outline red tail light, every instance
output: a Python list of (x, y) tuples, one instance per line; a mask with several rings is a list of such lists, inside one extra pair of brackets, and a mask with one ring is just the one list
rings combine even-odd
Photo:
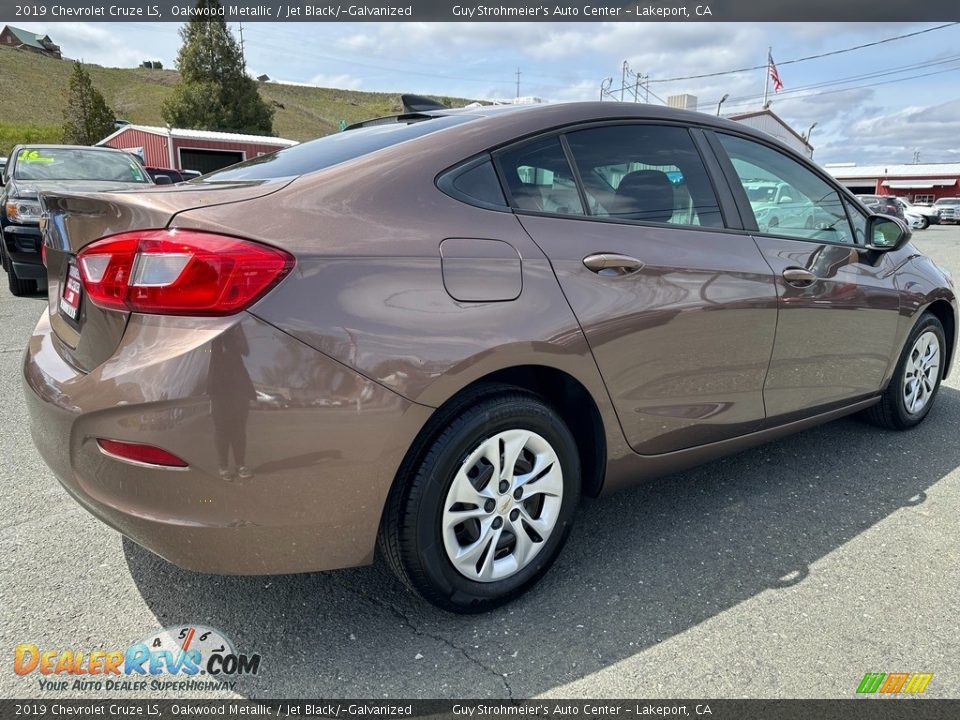
[(192, 230), (169, 229), (137, 231), (115, 235), (87, 245), (78, 255), (78, 263), (85, 291), (92, 302), (103, 308), (153, 314), (218, 316), (233, 314), (248, 307), (286, 276), (294, 266), (294, 258), (280, 249), (237, 238)]
[(169, 467), (187, 467), (188, 463), (180, 458), (160, 448), (143, 444), (104, 439), (98, 439), (97, 442), (102, 451), (118, 458), (134, 462)]

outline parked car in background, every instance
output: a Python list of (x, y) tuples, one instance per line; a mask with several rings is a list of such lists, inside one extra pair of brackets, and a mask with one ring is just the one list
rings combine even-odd
[(777, 227), (812, 229), (816, 223), (816, 212), (814, 204), (804, 200), (800, 194), (786, 183), (766, 180), (751, 179), (744, 181), (744, 188), (759, 226), (763, 230), (775, 231)]
[(19, 296), (38, 291), (38, 281), (45, 282), (47, 277), (40, 253), (41, 233), (39, 225), (41, 210), (38, 196), (40, 192), (58, 190), (114, 190), (151, 186), (153, 182), (140, 163), (126, 152), (110, 148), (60, 145), (19, 145), (13, 149), (2, 177), (0, 192), (0, 224), (2, 267), (6, 271), (10, 293)]
[(930, 205), (921, 205), (915, 204), (902, 197), (897, 197), (896, 200), (905, 216), (908, 213), (921, 216), (925, 221), (921, 225), (919, 229), (924, 229), (931, 224), (939, 224), (939, 212)]
[(3, 174), (7, 161), (7, 157), (1, 156), (0, 157), (0, 178), (2, 178)]
[(929, 227), (929, 220), (924, 216), (911, 210), (903, 210), (903, 219), (911, 229), (919, 230), (923, 230)]
[(170, 168), (166, 168), (147, 166), (144, 168), (156, 184), (176, 184), (182, 182), (186, 179), (182, 173), (178, 170)]
[[(915, 247), (901, 219), (869, 213), (844, 187), (804, 156), (759, 130), (710, 115), (645, 104), (596, 102), (420, 112), (381, 119), (227, 168), (189, 183), (142, 192), (43, 192), (49, 300), (29, 342), (22, 367), (33, 441), (64, 486), (90, 513), (174, 563), (199, 571), (247, 575), (301, 572), (369, 564), (378, 548), (405, 584), (439, 606), (457, 612), (485, 611), (523, 593), (546, 573), (568, 537), (581, 497), (604, 494), (854, 412), (886, 428), (905, 430), (923, 422), (956, 355), (957, 301), (951, 277)], [(759, 176), (790, 188), (783, 205), (812, 206), (821, 216), (812, 226), (760, 226), (756, 210), (781, 206), (746, 192)], [(595, 543), (582, 557), (622, 551), (583, 531), (577, 541)]]
[(957, 223), (960, 219), (960, 198), (956, 197), (952, 198), (941, 198), (935, 201), (933, 208), (938, 212), (939, 222), (947, 224)]
[(903, 209), (895, 196), (879, 195), (858, 195), (857, 197), (869, 208), (874, 212), (903, 218)]

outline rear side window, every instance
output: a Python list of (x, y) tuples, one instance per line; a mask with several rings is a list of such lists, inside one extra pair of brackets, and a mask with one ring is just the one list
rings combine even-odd
[(583, 215), (584, 211), (573, 175), (558, 137), (551, 137), (508, 150), (499, 156), (500, 167), (509, 191), (513, 207), (523, 210), (569, 215)]
[(316, 171), (416, 138), (470, 121), (473, 117), (452, 115), (435, 117), (408, 123), (396, 122), (359, 128), (337, 133), (237, 164), (223, 170), (206, 175), (200, 182), (224, 182), (264, 180), (297, 176)]
[(723, 227), (723, 222), (717, 200), (702, 160), (687, 129), (677, 127), (631, 124), (596, 128), (568, 133), (566, 137), (589, 201), (591, 215), (616, 219), (690, 226)]
[(437, 185), (442, 191), (458, 200), (481, 207), (506, 210), (508, 205), (491, 160), (487, 154), (445, 172), (437, 180)]

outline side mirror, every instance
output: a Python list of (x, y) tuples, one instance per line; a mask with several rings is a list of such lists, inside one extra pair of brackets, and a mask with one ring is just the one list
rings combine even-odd
[(172, 179), (169, 176), (160, 174), (155, 177), (154, 181), (156, 185), (172, 185), (173, 183)]
[(904, 223), (890, 216), (882, 215), (872, 215), (867, 219), (866, 232), (866, 249), (883, 252), (899, 249), (911, 238), (911, 231)]

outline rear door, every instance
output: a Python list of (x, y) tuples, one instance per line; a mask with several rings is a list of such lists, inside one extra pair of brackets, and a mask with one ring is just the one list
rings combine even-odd
[(690, 130), (683, 127), (634, 123), (594, 126), (536, 140), (498, 154), (498, 165), (522, 225), (549, 257), (567, 299), (580, 322), (608, 388), (629, 444), (640, 454), (659, 454), (728, 438), (755, 430), (764, 420), (762, 388), (773, 343), (776, 321), (776, 295), (770, 270), (749, 236), (726, 231), (718, 199)]
[[(780, 309), (776, 340), (764, 391), (767, 414), (772, 424), (873, 394), (879, 390), (889, 364), (899, 320), (899, 294), (894, 282), (891, 256), (864, 249), (865, 216), (817, 170), (767, 143), (719, 132), (711, 140), (738, 196), (745, 223), (751, 223), (757, 244), (776, 278)], [(770, 208), (750, 202), (746, 188), (759, 179), (787, 183), (795, 196), (792, 200), (811, 207), (810, 219), (799, 218), (770, 225)]]

